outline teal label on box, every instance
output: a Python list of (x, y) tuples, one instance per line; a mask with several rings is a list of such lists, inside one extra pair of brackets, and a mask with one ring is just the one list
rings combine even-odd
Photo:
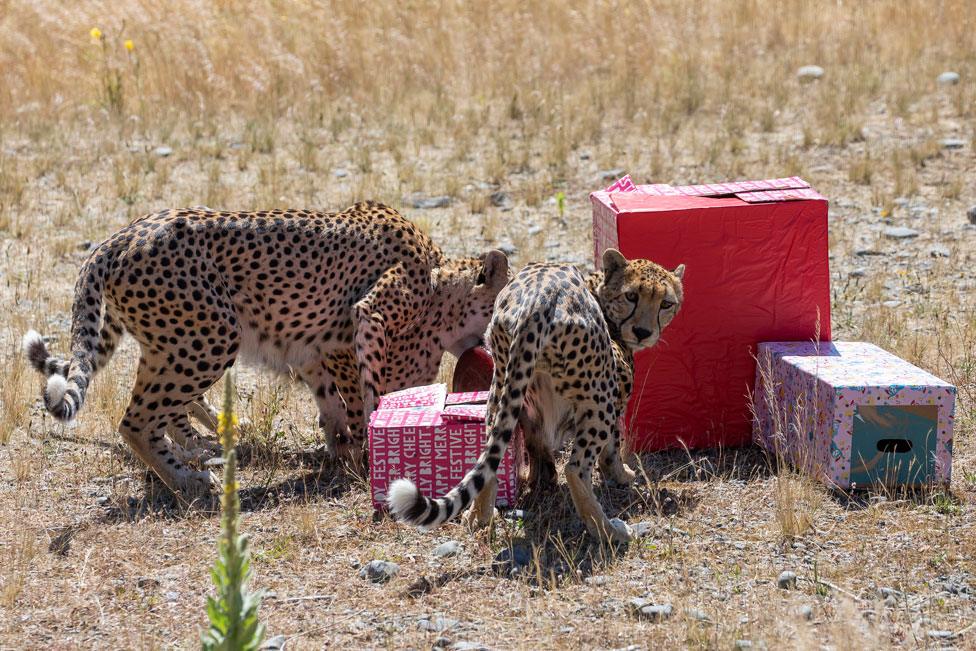
[(856, 405), (853, 419), (852, 450), (850, 482), (859, 486), (866, 486), (872, 484), (909, 485), (926, 483), (932, 480), (938, 428), (938, 407), (934, 405)]

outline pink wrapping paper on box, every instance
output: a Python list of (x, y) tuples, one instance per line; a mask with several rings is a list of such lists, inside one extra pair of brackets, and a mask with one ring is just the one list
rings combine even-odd
[[(924, 449), (914, 453), (925, 458), (917, 472), (897, 484), (948, 484), (950, 480), (955, 396), (955, 387), (872, 344), (859, 342), (772, 342), (759, 344), (755, 399), (754, 438), (759, 445), (782, 454), (789, 461), (814, 477), (838, 488), (866, 487), (851, 479), (865, 476), (867, 469), (885, 456), (867, 445), (877, 442), (860, 440), (855, 432), (874, 430), (897, 441), (898, 432), (884, 433), (885, 418), (877, 418), (878, 408), (908, 408), (908, 413), (923, 411), (931, 414), (931, 430)], [(764, 373), (772, 382), (770, 390), (764, 383)]]
[[(415, 482), (425, 496), (441, 497), (454, 487), (475, 464), (484, 448), (486, 436), (485, 424), (487, 391), (448, 394), (445, 384), (419, 386), (384, 395), (370, 418), (369, 433), (370, 480), (373, 505), (378, 509), (385, 508), (386, 493), (390, 484), (397, 479), (406, 477)], [(497, 505), (509, 507), (515, 504), (523, 455), (521, 432), (517, 431), (498, 468), (498, 488)]]

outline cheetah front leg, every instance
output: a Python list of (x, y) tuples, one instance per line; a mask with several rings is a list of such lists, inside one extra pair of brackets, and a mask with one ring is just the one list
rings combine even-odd
[(629, 486), (636, 479), (636, 474), (623, 460), (620, 444), (621, 440), (621, 419), (616, 419), (606, 445), (600, 453), (599, 462), (601, 473), (605, 480), (609, 480), (620, 486)]
[(591, 402), (585, 402), (577, 406), (577, 434), (574, 440), (572, 453), (565, 469), (568, 486), (575, 506), (589, 533), (594, 537), (602, 541), (627, 542), (633, 538), (632, 530), (625, 523), (617, 519), (608, 519), (594, 492), (592, 481), (592, 471), (595, 460), (599, 459), (614, 427), (614, 418), (612, 414), (602, 410), (600, 406)]
[(331, 358), (323, 358), (300, 370), (299, 375), (312, 391), (319, 411), (318, 423), (325, 437), (327, 449), (332, 457), (350, 462), (357, 471), (361, 465), (361, 460), (355, 453), (355, 440), (351, 434), (347, 414), (347, 407), (343, 396), (340, 392), (331, 368)]
[(413, 320), (422, 307), (426, 297), (420, 293), (423, 284), (418, 278), (410, 278), (398, 265), (387, 270), (361, 300), (354, 305), (353, 313), (355, 328), (354, 345), (361, 383), (362, 415), (361, 429), (350, 428), (355, 442), (361, 446), (365, 445), (365, 431), (372, 413), (384, 388), (383, 378), (387, 360), (387, 334), (398, 332)]

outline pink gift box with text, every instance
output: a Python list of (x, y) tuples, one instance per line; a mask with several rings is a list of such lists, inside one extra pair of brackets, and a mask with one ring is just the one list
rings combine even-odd
[[(427, 497), (441, 497), (454, 487), (476, 463), (484, 448), (486, 436), (485, 422), (488, 392), (448, 393), (444, 383), (411, 388), (384, 395), (370, 418), (369, 433), (370, 480), (373, 505), (378, 509), (384, 508), (388, 486), (398, 478), (410, 478)], [(523, 458), (521, 431), (517, 431), (498, 468), (498, 491), (496, 505), (506, 507), (513, 506), (517, 497), (518, 478)]]

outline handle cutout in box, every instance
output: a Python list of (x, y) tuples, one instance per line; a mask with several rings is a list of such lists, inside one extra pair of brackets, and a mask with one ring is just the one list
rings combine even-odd
[(878, 440), (877, 447), (878, 451), (885, 453), (893, 453), (898, 454), (910, 452), (913, 447), (913, 442), (908, 439), (887, 438)]

